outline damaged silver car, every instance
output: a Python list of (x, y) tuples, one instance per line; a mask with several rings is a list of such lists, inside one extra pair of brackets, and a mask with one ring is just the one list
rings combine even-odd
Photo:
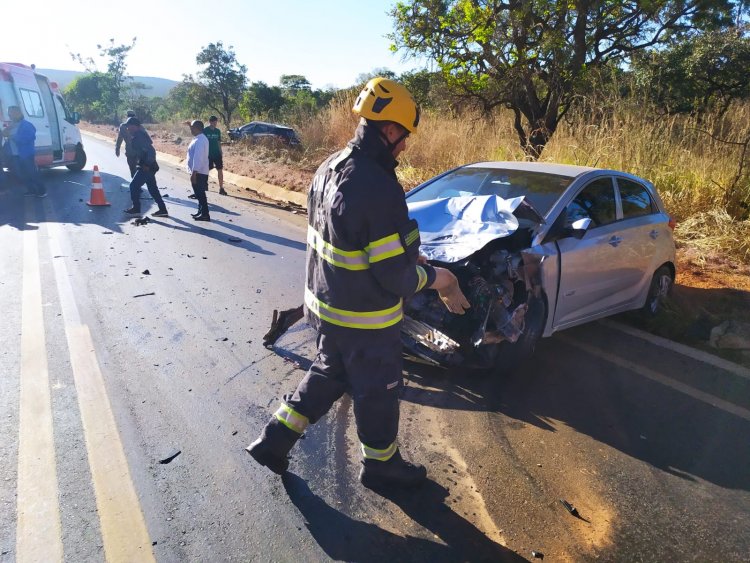
[(655, 315), (675, 280), (675, 248), (672, 232), (674, 224), (652, 184), (641, 178), (619, 171), (537, 162), (483, 162), (456, 168), (425, 183), (406, 194), (410, 216), (418, 221), (422, 242), (421, 252), (432, 264), (452, 270), (473, 307), (463, 316), (448, 313), (434, 291), (422, 291), (406, 302), (402, 338), (406, 354), (440, 366), (463, 366), (483, 369), (510, 368), (531, 354), (538, 339), (563, 329), (629, 310), (642, 309), (646, 315)]
[[(537, 162), (483, 162), (456, 168), (430, 180), (406, 194), (410, 217), (418, 221), (422, 244), (420, 251), (431, 264), (451, 269), (472, 306), (463, 316), (450, 313), (433, 290), (420, 291), (406, 302), (401, 336), (406, 356), (443, 367), (461, 366), (486, 370), (509, 370), (531, 354), (539, 338), (589, 321), (630, 310), (642, 309), (645, 315), (656, 315), (675, 280), (675, 248), (672, 232), (674, 225), (653, 185), (640, 177), (612, 170)], [(270, 345), (303, 315), (301, 307), (277, 313), (263, 343)]]

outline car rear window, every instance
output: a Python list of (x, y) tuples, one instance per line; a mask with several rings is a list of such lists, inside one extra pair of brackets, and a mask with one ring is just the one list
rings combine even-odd
[(522, 195), (541, 214), (545, 216), (574, 179), (570, 177), (538, 172), (502, 169), (466, 167), (451, 172), (422, 188), (407, 195), (408, 202), (412, 202), (451, 197), (478, 195), (496, 195), (505, 199), (511, 199)]
[(617, 182), (620, 192), (623, 215), (624, 219), (651, 214), (658, 211), (655, 206), (647, 189), (642, 185), (633, 181), (621, 178), (617, 178)]

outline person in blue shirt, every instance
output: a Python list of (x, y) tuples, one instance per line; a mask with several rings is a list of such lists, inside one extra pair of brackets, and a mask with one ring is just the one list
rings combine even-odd
[(47, 195), (46, 189), (41, 179), (35, 160), (35, 149), (36, 129), (33, 124), (26, 120), (19, 106), (8, 106), (8, 113), (13, 125), (3, 131), (3, 135), (7, 137), (10, 147), (10, 152), (16, 164), (15, 168), (19, 177), (26, 187), (26, 195), (42, 198)]

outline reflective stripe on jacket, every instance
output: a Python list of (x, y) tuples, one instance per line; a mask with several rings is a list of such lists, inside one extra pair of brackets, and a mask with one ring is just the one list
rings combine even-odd
[(321, 165), (313, 179), (308, 196), (307, 273), (305, 297), (306, 318), (312, 326), (319, 328), (326, 323), (352, 329), (383, 329), (397, 325), (403, 318), (402, 304), (404, 299), (432, 283), (435, 276), (433, 267), (417, 265), (420, 238), (416, 221), (409, 219), (403, 190), (395, 175), (396, 162), (381, 139), (377, 128), (361, 124), (347, 148), (333, 155)]

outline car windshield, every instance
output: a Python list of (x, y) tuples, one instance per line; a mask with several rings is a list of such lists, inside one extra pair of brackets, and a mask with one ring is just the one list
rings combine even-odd
[(435, 199), (477, 195), (481, 196), (496, 195), (504, 199), (511, 199), (522, 195), (544, 217), (575, 178), (540, 172), (491, 168), (463, 167), (447, 174), (424, 187), (407, 195), (408, 203)]

